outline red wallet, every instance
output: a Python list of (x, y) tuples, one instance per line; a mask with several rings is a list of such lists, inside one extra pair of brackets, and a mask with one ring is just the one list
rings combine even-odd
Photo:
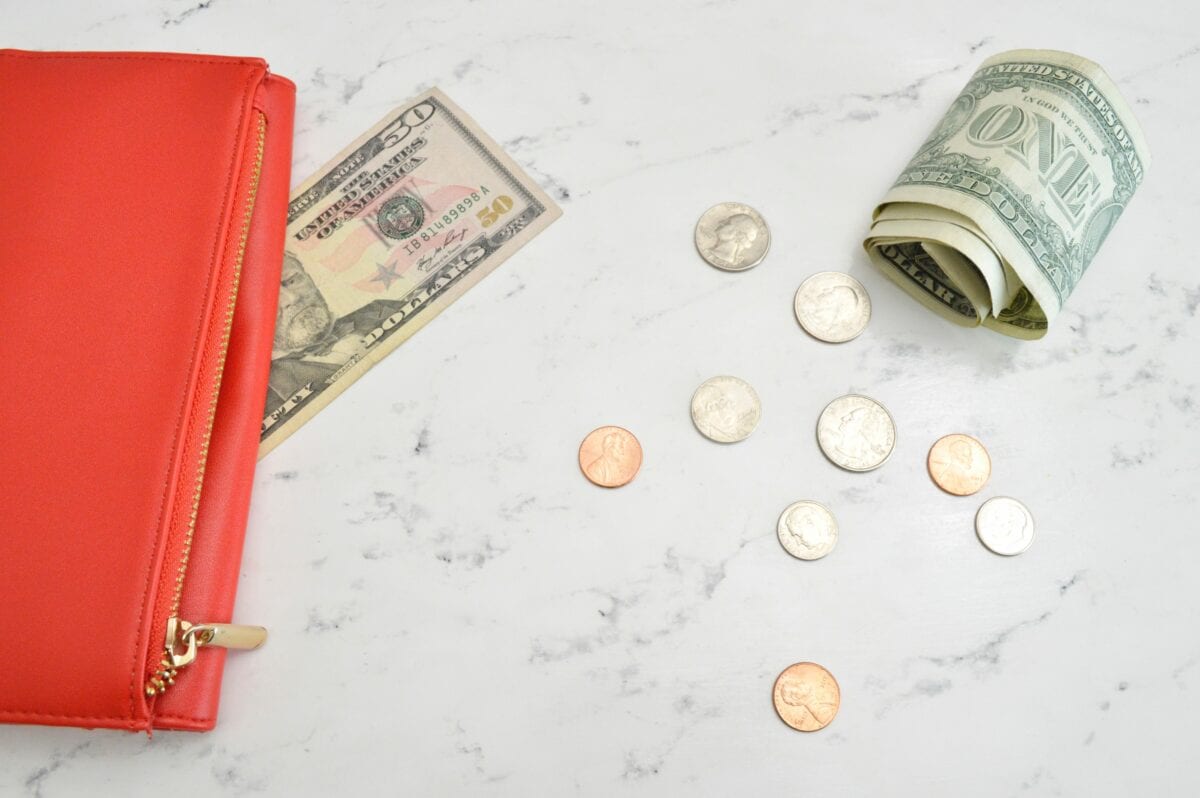
[(156, 53), (61, 53), (0, 50), (0, 359), (8, 372), (0, 396), (0, 721), (130, 729), (212, 729), (216, 719), (225, 648), (254, 648), (266, 637), (264, 628), (230, 625), (264, 404), (280, 277), (290, 165), (295, 87), (257, 59)]

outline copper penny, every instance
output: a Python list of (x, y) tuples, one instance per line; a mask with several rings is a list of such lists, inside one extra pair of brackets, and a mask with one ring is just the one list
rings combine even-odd
[(806, 732), (819, 730), (831, 723), (840, 708), (840, 688), (832, 674), (822, 666), (811, 662), (800, 662), (787, 667), (776, 679), (773, 690), (773, 701), (775, 709), (781, 720), (793, 729)]
[(587, 479), (598, 486), (610, 488), (620, 487), (630, 482), (638, 473), (642, 460), (642, 449), (636, 437), (627, 430), (616, 426), (604, 426), (594, 430), (585, 437), (579, 449), (579, 463), (581, 470)]
[(949, 434), (937, 440), (930, 449), (927, 460), (928, 472), (937, 486), (950, 494), (964, 496), (973, 494), (981, 490), (990, 477), (991, 465), (989, 455), (981, 443), (973, 437), (963, 434)]

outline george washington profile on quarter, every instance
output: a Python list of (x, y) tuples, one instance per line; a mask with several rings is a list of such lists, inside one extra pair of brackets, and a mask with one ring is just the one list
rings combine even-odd
[(761, 262), (767, 251), (770, 241), (770, 233), (764, 220), (753, 208), (739, 203), (722, 203), (707, 210), (698, 221), (694, 235), (696, 247), (704, 259), (712, 266), (727, 271), (739, 271), (749, 269)]

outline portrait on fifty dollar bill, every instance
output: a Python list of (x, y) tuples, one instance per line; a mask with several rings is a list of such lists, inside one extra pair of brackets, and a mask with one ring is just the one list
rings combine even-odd
[(366, 350), (364, 336), (405, 305), (405, 300), (375, 300), (340, 317), (334, 317), (325, 298), (297, 256), (287, 251), (284, 257), (276, 325), (268, 384), (266, 413), (273, 413), (306, 385), (322, 383), (348, 363), (362, 356)]

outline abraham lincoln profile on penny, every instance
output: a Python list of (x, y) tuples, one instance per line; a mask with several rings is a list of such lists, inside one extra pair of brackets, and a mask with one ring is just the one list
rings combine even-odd
[(953, 495), (968, 495), (978, 492), (990, 477), (990, 459), (985, 448), (978, 440), (963, 434), (951, 434), (939, 439), (930, 449), (927, 464), (930, 476), (939, 487)]
[(625, 438), (619, 433), (614, 431), (603, 435), (601, 454), (585, 467), (585, 473), (593, 482), (608, 483), (618, 479), (623, 469), (626, 457), (625, 448)]
[(610, 426), (596, 429), (586, 437), (580, 447), (579, 464), (584, 476), (593, 483), (602, 487), (620, 487), (631, 481), (640, 468), (642, 457), (641, 446), (632, 433), (620, 427)]

